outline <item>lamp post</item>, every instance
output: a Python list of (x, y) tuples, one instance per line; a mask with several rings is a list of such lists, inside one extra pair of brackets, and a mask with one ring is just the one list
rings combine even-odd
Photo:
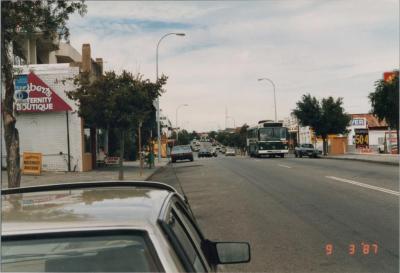
[[(156, 106), (157, 114), (156, 112), (157, 126), (157, 132), (158, 150), (158, 162), (162, 161), (161, 160), (161, 141), (160, 122), (160, 110), (159, 99), (157, 96), (156, 102)], [(160, 38), (157, 44), (156, 51), (156, 77), (157, 83), (159, 78), (158, 73), (158, 56), (159, 46), (162, 40), (166, 37), (172, 35), (181, 36), (185, 36), (185, 33), (167, 33)]]
[(183, 104), (179, 105), (176, 109), (176, 128), (177, 130), (176, 139), (178, 143), (179, 128), (178, 130), (178, 112), (179, 108), (188, 106), (188, 104)]
[(267, 78), (259, 78), (258, 81), (261, 81), (266, 80), (270, 82), (272, 84), (273, 88), (274, 100), (275, 116), (275, 122), (277, 122), (277, 113), (276, 100), (275, 85), (273, 81), (271, 79)]

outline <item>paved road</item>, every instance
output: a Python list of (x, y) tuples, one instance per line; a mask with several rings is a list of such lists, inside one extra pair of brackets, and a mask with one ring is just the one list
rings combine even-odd
[[(206, 236), (213, 240), (236, 241), (240, 240), (249, 241), (252, 247), (252, 262), (245, 265), (231, 265), (226, 268), (230, 271), (263, 272), (399, 272), (399, 200), (398, 167), (369, 163), (323, 159), (293, 158), (257, 159), (242, 157), (228, 157), (221, 156), (215, 159), (200, 159), (190, 163), (176, 163), (154, 176), (153, 180), (167, 182), (179, 187), (178, 180), (185, 192), (198, 221)], [(326, 244), (333, 245), (333, 255), (326, 255)], [(363, 255), (362, 244), (367, 249), (366, 244), (370, 244), (369, 255)], [(351, 243), (356, 246), (354, 255), (348, 254)]]

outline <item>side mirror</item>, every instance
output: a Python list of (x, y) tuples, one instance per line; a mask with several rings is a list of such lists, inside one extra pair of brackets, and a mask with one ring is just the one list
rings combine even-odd
[(216, 242), (215, 247), (216, 245), (216, 249), (218, 256), (219, 264), (227, 264), (242, 263), (246, 263), (250, 261), (250, 247), (249, 243), (243, 242)]
[(207, 251), (210, 256), (211, 254), (211, 262), (217, 264), (228, 264), (245, 263), (249, 262), (251, 257), (250, 252), (250, 247), (249, 243), (245, 242), (214, 242), (206, 240), (207, 242)]

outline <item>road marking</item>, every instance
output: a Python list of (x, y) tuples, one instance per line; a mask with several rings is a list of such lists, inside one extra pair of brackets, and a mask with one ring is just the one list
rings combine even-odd
[(395, 191), (379, 187), (374, 186), (367, 184), (362, 183), (351, 180), (346, 179), (332, 176), (327, 176), (325, 177), (334, 180), (351, 184), (366, 188), (370, 189), (387, 193), (395, 195), (400, 196), (400, 192)]
[(278, 166), (286, 168), (293, 168), (291, 166), (280, 164), (278, 164)]

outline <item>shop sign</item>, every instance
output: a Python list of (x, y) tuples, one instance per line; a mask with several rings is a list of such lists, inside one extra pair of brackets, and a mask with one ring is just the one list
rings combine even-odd
[(15, 82), (15, 103), (16, 111), (21, 112), (49, 112), (72, 111), (71, 107), (63, 100), (45, 83), (41, 80), (38, 76), (31, 72), (30, 74), (26, 75), (17, 75)]
[(357, 119), (352, 119), (351, 124), (353, 126), (365, 126), (365, 119), (361, 118), (355, 118)]
[(396, 75), (398, 75), (399, 72), (397, 71), (393, 71), (391, 72), (384, 72), (383, 74), (383, 78), (385, 82), (389, 82), (393, 81)]
[(355, 140), (356, 148), (368, 148), (369, 146), (369, 136), (368, 129), (355, 129)]
[(23, 174), (39, 175), (41, 174), (42, 164), (42, 154), (40, 153), (24, 152), (23, 155), (23, 168), (22, 170)]

